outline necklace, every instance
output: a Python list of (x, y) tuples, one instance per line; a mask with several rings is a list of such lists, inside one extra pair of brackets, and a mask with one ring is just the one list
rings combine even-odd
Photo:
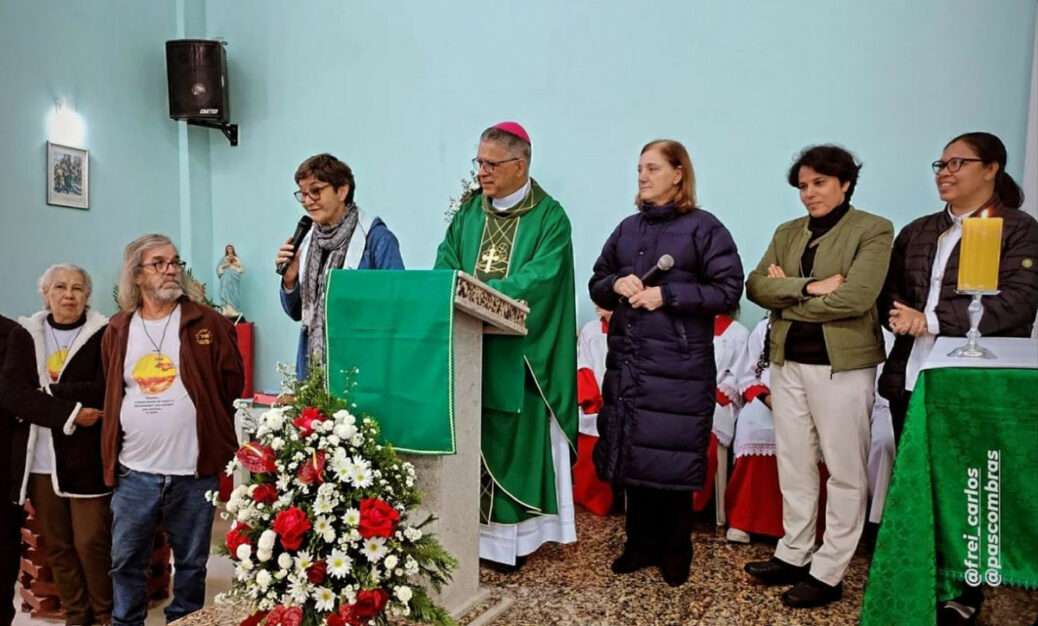
[(49, 323), (46, 324), (50, 329), (53, 340), (58, 350), (57, 353), (59, 355), (58, 370), (59, 374), (63, 370), (70, 348), (74, 345), (85, 325), (81, 325), (71, 341), (66, 346), (62, 346), (57, 337), (54, 327)]
[(161, 348), (163, 344), (169, 325), (174, 313), (179, 305), (178, 303), (172, 312), (168, 315), (161, 336), (160, 340), (157, 345), (148, 332), (142, 316), (140, 318), (142, 329), (155, 351), (157, 363), (161, 362), (162, 356)]

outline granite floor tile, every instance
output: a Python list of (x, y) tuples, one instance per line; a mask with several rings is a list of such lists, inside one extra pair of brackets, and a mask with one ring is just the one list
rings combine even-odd
[[(619, 577), (608, 566), (619, 553), (623, 539), (623, 517), (597, 517), (578, 508), (578, 543), (564, 546), (548, 544), (529, 557), (521, 571), (506, 575), (481, 567), (482, 583), (503, 589), (515, 597), (515, 605), (494, 623), (504, 625), (740, 625), (849, 625), (858, 623), (870, 556), (859, 550), (844, 580), (844, 599), (827, 607), (810, 610), (785, 608), (779, 597), (787, 587), (765, 587), (754, 583), (741, 569), (747, 561), (769, 559), (775, 545), (761, 541), (746, 545), (729, 543), (707, 522), (697, 525), (694, 535), (695, 553), (689, 581), (676, 589), (666, 585), (655, 567)], [(1029, 626), (1038, 614), (1038, 592), (1016, 589), (989, 590), (978, 624)]]

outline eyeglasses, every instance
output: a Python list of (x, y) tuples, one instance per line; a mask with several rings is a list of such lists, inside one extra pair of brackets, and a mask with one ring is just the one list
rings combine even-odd
[(969, 162), (982, 162), (985, 160), (978, 158), (966, 158), (956, 157), (945, 161), (937, 160), (932, 163), (932, 168), (935, 174), (939, 174), (942, 169), (946, 168), (951, 174), (959, 171), (964, 163)]
[(472, 163), (477, 172), (484, 169), (489, 173), (493, 173), (498, 166), (507, 163), (520, 160), (520, 158), (512, 158), (499, 161), (481, 160), (483, 159), (476, 158), (472, 159)]
[(148, 263), (144, 263), (139, 265), (140, 268), (150, 267), (157, 273), (164, 273), (172, 266), (175, 272), (180, 272), (184, 270), (187, 262), (177, 259), (170, 261), (161, 260)]
[(309, 197), (311, 200), (315, 201), (319, 200), (323, 189), (332, 186), (329, 184), (325, 184), (323, 185), (316, 186), (305, 192), (301, 190), (296, 191), (292, 194), (296, 200), (301, 203), (303, 202), (305, 197)]

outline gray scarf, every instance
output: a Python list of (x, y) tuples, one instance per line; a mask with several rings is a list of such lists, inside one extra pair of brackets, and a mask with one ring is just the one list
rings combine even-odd
[[(324, 328), (325, 310), (325, 289), (329, 270), (343, 268), (349, 242), (358, 223), (359, 211), (356, 204), (352, 203), (347, 206), (343, 219), (337, 224), (329, 226), (315, 223), (311, 236), (311, 240), (307, 253), (305, 274), (301, 279), (302, 321), (308, 332), (308, 356), (320, 363), (324, 363), (326, 337)], [(326, 259), (322, 266), (321, 260), (326, 255)]]

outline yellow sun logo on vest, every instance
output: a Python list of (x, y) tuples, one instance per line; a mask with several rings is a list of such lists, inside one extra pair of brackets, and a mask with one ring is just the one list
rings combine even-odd
[(177, 373), (176, 367), (170, 358), (163, 354), (149, 353), (138, 360), (132, 371), (132, 377), (137, 383), (143, 395), (154, 395), (162, 393), (171, 387), (176, 379)]
[(50, 355), (46, 360), (47, 371), (51, 382), (57, 382), (68, 354), (68, 349), (61, 349)]

